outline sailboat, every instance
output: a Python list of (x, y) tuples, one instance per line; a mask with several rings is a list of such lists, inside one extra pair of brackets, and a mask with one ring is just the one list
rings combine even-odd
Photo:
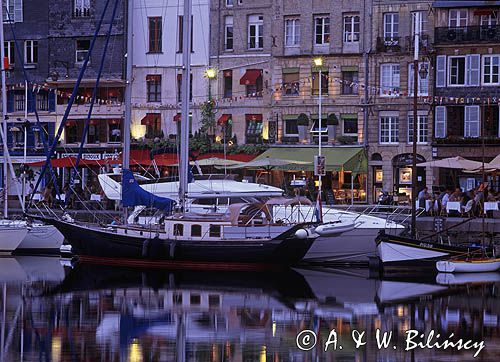
[[(180, 159), (179, 206), (173, 200), (151, 194), (140, 186), (129, 168), (130, 146), (132, 56), (132, 19), (129, 20), (127, 55), (127, 83), (125, 108), (123, 166), (122, 177), (122, 202), (125, 207), (144, 205), (153, 207), (164, 212), (164, 228), (148, 225), (111, 225), (103, 226), (76, 222), (70, 219), (40, 218), (56, 227), (66, 238), (74, 253), (83, 261), (98, 260), (105, 263), (121, 263), (126, 262), (134, 264), (146, 261), (163, 262), (173, 267), (228, 268), (252, 268), (258, 266), (291, 265), (301, 260), (319, 235), (314, 232), (317, 225), (312, 223), (297, 223), (275, 222), (269, 212), (266, 206), (260, 203), (241, 203), (231, 205), (225, 213), (213, 213), (201, 215), (188, 212), (186, 207), (188, 187), (190, 176), (188, 158), (189, 132), (190, 47), (191, 1), (186, 0), (184, 4), (183, 29), (184, 38), (182, 86), (182, 110), (180, 142)], [(129, 19), (133, 8), (129, 7)]]

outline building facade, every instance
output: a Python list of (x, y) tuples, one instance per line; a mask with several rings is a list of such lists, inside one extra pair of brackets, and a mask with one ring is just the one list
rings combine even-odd
[[(417, 162), (424, 162), (432, 158), (432, 107), (422, 97), (432, 97), (434, 79), (432, 57), (433, 48), (434, 16), (432, 10), (432, 1), (409, 1), (373, 0), (370, 64), (370, 108), (368, 126), (369, 187), (371, 191), (372, 201), (376, 201), (378, 195), (382, 190), (411, 196), (412, 179), (413, 105), (413, 89), (414, 31), (416, 23), (421, 30), (419, 62), (419, 66), (425, 68), (427, 74), (422, 75), (419, 68), (419, 75), (417, 95), (419, 96), (417, 118)], [(419, 167), (417, 175), (418, 188), (433, 184), (433, 170)]]
[[(436, 77), (434, 107), (434, 137), (433, 144), (435, 158), (445, 158), (459, 155), (469, 159), (482, 161), (484, 153), (485, 162), (489, 162), (500, 153), (499, 112), (500, 82), (499, 78), (500, 54), (500, 1), (465, 1), (459, 2), (435, 1), (433, 5), (436, 22), (434, 46), (435, 50), (435, 73)], [(483, 179), (481, 175), (466, 174), (458, 175), (446, 170), (436, 173), (436, 180), (439, 185), (459, 185), (465, 190), (472, 188)]]
[[(182, 58), (182, 39), (183, 1), (169, 4), (159, 0), (153, 0), (145, 2), (135, 2), (133, 32), (134, 33), (132, 103), (132, 138), (137, 141), (141, 140), (152, 141), (167, 138), (174, 141), (178, 132), (181, 106)], [(209, 13), (209, 2), (201, 0), (194, 0), (192, 14), (191, 61), (191, 133), (200, 128), (202, 104), (207, 101), (209, 96), (208, 79), (205, 75), (209, 62), (209, 36), (210, 32)]]

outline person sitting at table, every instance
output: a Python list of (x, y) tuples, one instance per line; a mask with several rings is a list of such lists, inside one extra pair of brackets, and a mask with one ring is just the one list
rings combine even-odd
[(463, 197), (461, 189), (457, 187), (454, 192), (450, 194), (449, 199), (448, 201), (455, 202), (461, 202)]
[(419, 192), (417, 199), (420, 207), (422, 208), (426, 208), (426, 200), (430, 200), (432, 198), (430, 194), (428, 193), (428, 189), (429, 188), (425, 187)]
[(446, 188), (440, 196), (441, 205), (442, 209), (446, 209), (446, 206), (448, 202), (450, 199), (451, 190), (447, 188)]

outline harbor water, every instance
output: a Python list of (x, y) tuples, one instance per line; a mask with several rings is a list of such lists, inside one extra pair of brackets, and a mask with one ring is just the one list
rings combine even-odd
[[(245, 362), (312, 361), (500, 361), (500, 294), (500, 273), (475, 274), (466, 276), (443, 274), (400, 276), (371, 275), (367, 269), (291, 269), (273, 273), (241, 272), (172, 271), (160, 269), (136, 269), (86, 264), (76, 264), (58, 257), (18, 256), (0, 258), (1, 361), (238, 361)], [(388, 345), (383, 346), (384, 335)]]

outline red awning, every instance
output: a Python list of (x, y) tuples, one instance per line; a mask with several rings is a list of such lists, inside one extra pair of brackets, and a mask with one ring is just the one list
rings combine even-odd
[(167, 154), (159, 154), (154, 156), (154, 159), (158, 167), (159, 166), (169, 166), (173, 165), (178, 164), (179, 160), (177, 154), (165, 153)]
[(147, 113), (143, 118), (141, 121), (141, 125), (153, 126), (156, 123), (160, 116), (160, 114), (154, 113)]
[(154, 74), (156, 75), (147, 75), (146, 77), (146, 81), (157, 81), (157, 82), (161, 81), (161, 75)]
[(220, 118), (219, 118), (217, 122), (219, 125), (223, 125), (225, 124), (231, 119), (232, 115), (230, 114), (222, 114)]
[(181, 120), (181, 113), (177, 113), (173, 118), (173, 121), (176, 122), (182, 121)]
[(91, 120), (90, 120), (89, 124), (95, 126), (99, 124), (100, 123), (99, 120), (93, 119)]
[(245, 117), (246, 121), (262, 121), (263, 119), (262, 114), (246, 114)]
[(226, 77), (232, 77), (232, 70), (226, 70), (223, 72), (223, 76)]
[(257, 79), (262, 75), (262, 71), (257, 69), (250, 69), (246, 71), (246, 72), (240, 80), (240, 84), (243, 85), (256, 85)]
[(177, 74), (177, 80), (180, 81), (182, 80), (182, 74)]
[(114, 125), (119, 125), (121, 123), (121, 119), (110, 119), (112, 120), (108, 120), (108, 123)]
[(75, 127), (77, 124), (77, 122), (73, 120), (68, 120), (67, 122), (66, 120), (65, 126), (68, 127)]
[[(52, 167), (57, 168), (68, 168), (76, 166), (77, 157), (65, 157), (61, 158), (52, 159), (51, 162)], [(90, 166), (99, 166), (105, 163), (104, 161), (100, 160), (92, 160), (80, 159), (79, 163), (79, 167)], [(32, 167), (40, 167), (44, 166), (46, 161), (40, 161), (26, 164), (29, 166)]]

